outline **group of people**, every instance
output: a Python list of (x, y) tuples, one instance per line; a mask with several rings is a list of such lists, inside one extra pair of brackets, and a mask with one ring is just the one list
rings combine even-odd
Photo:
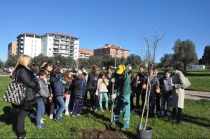
[[(170, 76), (171, 72), (166, 69), (164, 77), (158, 76), (158, 69), (153, 69), (151, 74), (147, 75), (144, 71), (143, 65), (139, 67), (139, 72), (135, 77), (132, 71), (127, 72), (124, 65), (118, 65), (117, 69), (113, 72), (111, 67), (108, 67), (106, 72), (103, 71), (99, 72), (99, 68), (95, 65), (90, 68), (92, 69), (88, 74), (83, 65), (79, 70), (76, 66), (71, 70), (64, 71), (61, 67), (53, 65), (49, 62), (43, 61), (41, 67), (38, 67), (35, 63), (31, 64), (31, 57), (27, 55), (21, 55), (14, 70), (11, 78), (15, 78), (17, 82), (22, 83), (26, 88), (26, 99), (24, 104), (20, 106), (12, 105), (13, 109), (18, 110), (17, 131), (18, 138), (26, 138), (26, 132), (24, 128), (24, 122), (26, 117), (29, 116), (36, 119), (36, 127), (40, 129), (46, 128), (42, 119), (45, 112), (49, 114), (49, 118), (53, 119), (57, 122), (62, 122), (62, 114), (69, 115), (72, 117), (81, 116), (84, 104), (90, 101), (90, 110), (96, 112), (99, 110), (103, 112), (110, 109), (109, 102), (110, 98), (114, 103), (112, 127), (119, 119), (121, 110), (123, 114), (123, 126), (120, 130), (125, 130), (129, 128), (130, 120), (130, 112), (135, 109), (141, 111), (144, 107), (145, 97), (147, 88), (147, 82), (151, 82), (150, 103), (150, 114), (154, 116), (158, 114), (170, 116), (170, 108), (172, 103), (173, 111), (173, 117), (176, 118), (176, 109), (178, 108), (177, 122), (181, 122), (182, 111), (184, 104), (184, 93), (183, 84), (185, 84), (184, 76), (180, 70), (180, 63), (174, 64), (175, 74), (173, 80)], [(136, 97), (136, 106), (134, 106), (134, 97)], [(105, 106), (103, 106), (103, 96), (105, 100)], [(90, 100), (89, 101), (87, 95), (89, 91)], [(167, 108), (165, 111), (165, 104), (167, 101)], [(149, 75), (152, 78), (148, 78)]]

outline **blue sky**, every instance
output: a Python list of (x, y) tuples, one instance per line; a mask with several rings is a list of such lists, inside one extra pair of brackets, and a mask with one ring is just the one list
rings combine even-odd
[(165, 53), (173, 53), (172, 49), (176, 40), (178, 39), (185, 40), (189, 39), (194, 42), (198, 58), (202, 57), (206, 45), (210, 45), (210, 0), (0, 0), (0, 45), (1, 49), (0, 54), (0, 58), (3, 62), (7, 59), (8, 45), (11, 41), (15, 41), (17, 36), (22, 33), (29, 32), (42, 35), (48, 32), (59, 32), (72, 35), (80, 38), (80, 47), (85, 48), (94, 49), (102, 47), (107, 43), (114, 44), (123, 48), (129, 49), (131, 54), (137, 54), (142, 56), (146, 50), (145, 45), (141, 34), (151, 39), (155, 29), (160, 37), (165, 33), (157, 49), (156, 59), (157, 63)]

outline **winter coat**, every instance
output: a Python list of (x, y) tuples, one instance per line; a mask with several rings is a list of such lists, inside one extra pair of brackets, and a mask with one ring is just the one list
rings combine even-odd
[(102, 78), (99, 78), (98, 81), (97, 85), (97, 89), (99, 93), (102, 92), (103, 93), (108, 92), (107, 85), (108, 87), (109, 83), (107, 79), (104, 80), (104, 82)]
[(50, 82), (52, 87), (52, 91), (53, 93), (56, 97), (61, 96), (63, 96), (64, 92), (64, 86), (61, 80), (61, 78), (65, 75), (62, 73), (60, 73), (56, 76), (51, 77), (51, 81)]
[(45, 81), (45, 80), (39, 78), (37, 79), (40, 86), (40, 90), (39, 93), (36, 94), (36, 97), (40, 98), (38, 97), (48, 98), (50, 96), (50, 92), (49, 91), (48, 86)]
[(177, 70), (174, 71), (175, 74), (173, 80), (173, 84), (175, 84), (175, 85), (172, 92), (172, 107), (175, 108), (182, 108), (183, 110), (184, 106), (184, 102), (185, 92), (183, 86), (184, 84), (185, 86), (186, 82), (185, 77), (181, 71)]
[(36, 92), (37, 94), (40, 90), (40, 88), (39, 84), (32, 71), (31, 71), (27, 68), (24, 66), (19, 64), (15, 69), (13, 73), (15, 76), (17, 80), (17, 82), (23, 84), (26, 88), (26, 97), (25, 102), (23, 106), (16, 106), (14, 105), (12, 106), (16, 108), (29, 110), (33, 107), (32, 106), (36, 101), (36, 96), (35, 98)]
[(70, 87), (69, 91), (73, 92), (75, 98), (83, 98), (85, 94), (85, 91), (86, 87), (85, 89), (86, 84), (86, 80), (82, 78), (80, 79), (78, 78), (74, 80), (73, 81)]
[(91, 72), (88, 74), (87, 84), (87, 88), (85, 89), (90, 90), (96, 90), (97, 86), (97, 84), (99, 76), (97, 73)]

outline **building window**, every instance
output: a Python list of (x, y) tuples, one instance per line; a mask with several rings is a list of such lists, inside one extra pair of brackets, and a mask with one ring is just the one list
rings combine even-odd
[(51, 48), (48, 49), (51, 51)]

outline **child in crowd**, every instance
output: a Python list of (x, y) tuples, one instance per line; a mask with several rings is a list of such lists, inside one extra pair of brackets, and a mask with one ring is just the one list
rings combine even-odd
[(103, 95), (105, 98), (105, 102), (106, 100), (105, 105), (105, 109), (108, 110), (108, 94), (107, 96), (108, 91), (107, 86), (109, 85), (109, 81), (107, 80), (105, 76), (105, 72), (101, 71), (103, 72), (100, 72), (99, 77), (97, 84), (96, 95), (99, 95), (99, 109), (103, 112), (104, 112), (102, 104)]
[(133, 99), (135, 96), (135, 84), (136, 80), (134, 79), (134, 75), (132, 71), (128, 71), (128, 75), (130, 76), (131, 80), (130, 87), (131, 85), (131, 90), (130, 99), (130, 103), (131, 111), (134, 110), (134, 104)]
[[(169, 118), (170, 116), (171, 101), (172, 93), (172, 85), (171, 87), (172, 81), (171, 74), (170, 70), (166, 70), (165, 72), (165, 76), (163, 78), (160, 82), (161, 86), (161, 90), (162, 94), (161, 101), (162, 102), (161, 105), (161, 115), (164, 116), (166, 114)], [(165, 112), (165, 105), (167, 101), (167, 109)]]
[(52, 100), (52, 97), (50, 97), (50, 93), (48, 87), (48, 86), (45, 80), (46, 80), (47, 73), (43, 70), (41, 70), (40, 69), (39, 74), (38, 82), (40, 86), (40, 90), (38, 94), (36, 94), (37, 100), (37, 107), (36, 122), (36, 127), (40, 129), (42, 129), (46, 127), (42, 124), (41, 119), (45, 112), (45, 106), (44, 101), (45, 103), (44, 99), (47, 99)]
[(64, 96), (65, 100), (65, 115), (69, 115), (69, 106), (71, 91), (70, 93), (69, 89), (72, 83), (74, 73), (72, 71), (68, 70), (67, 70), (64, 75), (64, 82), (65, 80), (64, 89), (64, 94), (65, 98)]
[[(150, 107), (150, 116), (155, 117), (156, 117), (156, 94), (160, 84), (159, 85), (159, 80), (156, 74), (156, 70), (155, 67), (152, 71), (151, 79), (150, 84), (151, 82), (151, 89), (149, 101), (150, 105), (149, 103)], [(158, 93), (160, 93), (159, 91)]]
[(62, 68), (58, 68), (55, 70), (55, 74), (53, 76), (52, 74), (51, 80), (52, 92), (54, 93), (53, 97), (56, 97), (57, 103), (56, 101), (57, 105), (56, 110), (56, 115), (54, 119), (55, 121), (60, 122), (62, 121), (61, 116), (65, 108), (65, 105), (63, 97), (64, 93), (64, 86), (61, 80), (61, 78), (65, 75), (63, 74), (63, 70)]
[(74, 93), (74, 101), (73, 110), (71, 115), (72, 117), (79, 116), (80, 116), (83, 108), (83, 103), (85, 92), (86, 80), (84, 78), (83, 74), (79, 74), (73, 81), (71, 86), (69, 90), (73, 93)]

